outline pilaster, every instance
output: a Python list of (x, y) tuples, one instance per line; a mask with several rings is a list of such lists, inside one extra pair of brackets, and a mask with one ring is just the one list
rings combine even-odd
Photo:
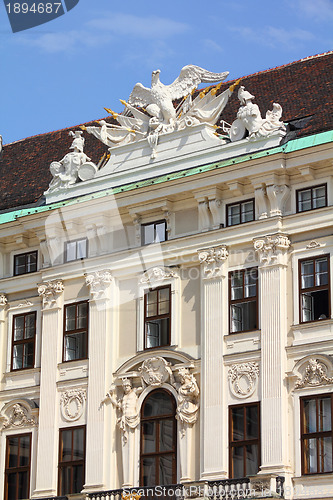
[(225, 395), (224, 386), (223, 353), (223, 325), (225, 318), (223, 312), (223, 305), (227, 299), (226, 265), (228, 254), (226, 246), (218, 246), (213, 248), (198, 250), (199, 258), (202, 267), (201, 280), (202, 299), (201, 316), (202, 320), (201, 355), (201, 417), (200, 438), (201, 460), (201, 479), (217, 479), (226, 477), (226, 464), (224, 460), (225, 441), (224, 434), (227, 423), (223, 421), (224, 417), (223, 405)]
[(281, 234), (275, 234), (262, 237), (254, 240), (254, 248), (258, 252), (260, 261), (260, 277), (261, 345), (261, 392), (262, 396), (261, 405), (261, 461), (260, 474), (278, 474), (289, 471), (288, 445), (287, 394), (285, 380), (286, 365), (287, 317), (287, 274), (288, 252), (290, 245), (290, 241), (287, 235)]
[(43, 302), (42, 317), (42, 333), (40, 399), (40, 404), (38, 438), (38, 457), (36, 483), (36, 488), (33, 494), (34, 498), (40, 497), (53, 496), (57, 495), (58, 426), (57, 389), (57, 369), (58, 357), (60, 357), (59, 348), (59, 336), (62, 335), (62, 320), (63, 298), (64, 285), (61, 280), (54, 280), (38, 285), (38, 293), (41, 297)]
[(6, 323), (6, 309), (8, 300), (5, 294), (1, 293), (0, 296), (0, 364), (1, 374), (5, 373), (6, 369), (6, 360), (7, 346)]
[(86, 275), (86, 284), (90, 288), (89, 327), (89, 372), (87, 406), (86, 451), (86, 480), (84, 488), (86, 492), (99, 491), (105, 487), (104, 455), (107, 448), (110, 449), (110, 443), (106, 443), (104, 432), (104, 405), (101, 404), (105, 396), (107, 356), (107, 335), (111, 333), (110, 329), (111, 289), (113, 281), (111, 274), (109, 270), (102, 270)]

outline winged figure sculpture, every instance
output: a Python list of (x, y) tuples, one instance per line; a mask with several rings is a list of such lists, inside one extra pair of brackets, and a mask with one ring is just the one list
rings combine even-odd
[(222, 81), (228, 76), (229, 72), (217, 73), (210, 72), (204, 69), (194, 65), (188, 65), (183, 67), (177, 79), (171, 85), (165, 85), (159, 80), (160, 70), (153, 71), (150, 89), (139, 83), (135, 85), (131, 94), (128, 100), (128, 104), (132, 106), (144, 107), (150, 115), (155, 117), (167, 124), (173, 124), (176, 119), (176, 111), (173, 105), (173, 100), (181, 98), (191, 93), (201, 83), (210, 83)]

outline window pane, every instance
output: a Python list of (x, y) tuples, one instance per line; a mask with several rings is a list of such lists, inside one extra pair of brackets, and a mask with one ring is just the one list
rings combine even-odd
[(165, 485), (172, 484), (173, 480), (173, 473), (172, 475), (173, 466), (172, 468), (173, 462), (173, 455), (171, 454), (169, 455), (161, 456), (159, 462), (159, 484), (161, 485)]
[(245, 294), (245, 298), (254, 297), (256, 296), (257, 292), (257, 279), (258, 279), (257, 275), (257, 271), (256, 269), (252, 269), (250, 270), (245, 272), (245, 277), (244, 275), (245, 282), (244, 286), (245, 290), (244, 289)]
[(77, 248), (77, 259), (84, 258), (88, 257), (87, 256), (87, 240), (83, 239), (85, 240), (80, 240), (76, 242)]
[(74, 465), (72, 468), (73, 481), (72, 485), (72, 489), (71, 493), (78, 493), (82, 490), (83, 486), (84, 478), (84, 469), (83, 465)]
[(62, 452), (61, 457), (61, 462), (67, 461), (71, 461), (72, 459), (72, 431), (70, 430), (62, 430), (61, 433)]
[(253, 201), (249, 201), (241, 204), (241, 222), (246, 222), (254, 220), (254, 210)]
[(244, 409), (243, 407), (239, 407), (237, 408), (233, 408), (232, 411), (232, 434), (231, 438), (233, 442), (234, 441), (244, 440), (245, 436), (244, 435)]
[(65, 325), (66, 331), (75, 330), (76, 326), (75, 323), (75, 319), (76, 305), (72, 305), (70, 306), (66, 306), (65, 312), (66, 316), (66, 327)]
[(326, 257), (324, 258), (316, 259), (315, 261), (315, 265), (316, 281), (315, 286), (327, 285), (328, 283), (328, 261)]
[(87, 324), (87, 310), (88, 306), (87, 303), (82, 303), (84, 304), (79, 304), (77, 307), (77, 329), (86, 328)]
[(258, 458), (258, 446), (254, 444), (250, 445), (246, 445), (246, 474), (247, 476), (251, 475), (255, 475), (258, 471), (259, 467)]
[(318, 399), (318, 431), (321, 432), (330, 431), (332, 430), (331, 407), (331, 399), (332, 398), (328, 397), (326, 398)]
[(84, 458), (84, 429), (80, 428), (78, 429), (73, 430), (73, 456), (72, 460), (83, 460)]
[(23, 368), (31, 368), (33, 367), (34, 355), (34, 343), (30, 342), (26, 344), (24, 344), (23, 357)]
[(86, 349), (86, 332), (80, 332), (82, 333), (67, 334), (65, 337), (65, 353), (64, 357), (65, 361), (67, 361), (86, 358), (87, 354)]
[(147, 317), (156, 316), (157, 314), (157, 292), (156, 290), (146, 294), (146, 302), (147, 306), (146, 315)]
[(164, 222), (156, 224), (155, 229), (156, 234), (155, 239), (156, 242), (161, 242), (165, 241), (166, 237), (166, 224), (167, 223)]
[(259, 434), (258, 429), (258, 424), (259, 420), (258, 415), (258, 406), (250, 406), (246, 408), (246, 438), (247, 440), (252, 439), (257, 439)]
[(14, 436), (9, 438), (8, 439), (7, 444), (8, 442), (9, 452), (8, 463), (7, 467), (11, 468), (12, 467), (17, 467), (18, 465), (18, 448), (19, 438)]
[(313, 188), (313, 208), (320, 208), (326, 206), (326, 187), (324, 186), (320, 186), (322, 187)]
[(235, 300), (243, 298), (243, 273), (235, 273), (231, 275), (231, 300)]
[(30, 462), (30, 436), (28, 435), (26, 436), (21, 436), (20, 439), (20, 451), (19, 462), (19, 466), (28, 466)]
[(8, 500), (15, 500), (16, 498), (16, 487), (18, 476), (18, 474), (14, 473), (11, 473), (7, 474), (7, 490)]
[[(23, 471), (25, 472), (19, 472), (18, 475), (18, 494), (17, 499), (28, 499), (29, 497), (28, 485), (29, 479), (29, 475), (27, 471)], [(11, 500), (10, 496), (7, 500)]]
[(25, 316), (25, 338), (33, 338), (35, 335), (35, 314), (29, 314)]
[(16, 275), (23, 274), (26, 272), (26, 257), (24, 253), (23, 255), (15, 256), (14, 261), (15, 259), (15, 273)]
[(23, 368), (23, 351), (24, 345), (22, 344), (18, 344), (20, 345), (14, 345), (13, 348), (13, 370), (19, 369)]
[(316, 439), (305, 439), (304, 442), (304, 463), (305, 473), (317, 473), (317, 454)]
[(298, 192), (298, 211), (299, 211), (311, 210), (311, 189), (306, 189), (308, 190), (303, 190)]
[(319, 438), (318, 441), (319, 468), (319, 472), (330, 472), (333, 470), (332, 465), (332, 437), (325, 437), (323, 438)]
[(146, 348), (149, 348), (161, 346), (169, 344), (169, 318), (165, 318), (163, 319), (159, 319), (148, 321), (146, 323)]
[(142, 459), (142, 478), (143, 486), (149, 486), (156, 485), (156, 473), (155, 458), (154, 458), (147, 457)]
[(231, 329), (232, 333), (244, 331), (252, 330), (257, 328), (257, 312), (256, 301), (250, 301), (242, 303), (238, 303), (234, 305), (231, 305), (231, 318), (232, 320), (231, 325)]
[(174, 434), (173, 432), (174, 428), (174, 424), (173, 420), (170, 419), (160, 420), (159, 437), (159, 451), (169, 451), (173, 450), (174, 438)]
[(313, 265), (313, 261), (311, 260), (309, 261), (303, 261), (301, 264), (301, 285), (302, 289), (306, 288), (310, 288), (314, 286)]
[(26, 255), (27, 269), (27, 273), (34, 272), (37, 270), (37, 255), (35, 252)]
[(240, 216), (240, 204), (236, 204), (238, 205), (232, 205), (228, 207), (228, 224), (229, 226), (233, 225), (240, 224), (241, 221)]
[(166, 314), (170, 313), (169, 312), (169, 293), (170, 289), (168, 288), (164, 288), (166, 289), (160, 289), (158, 294), (159, 302), (159, 309), (158, 311), (159, 315)]
[(76, 242), (67, 242), (66, 245), (66, 259), (67, 263), (69, 261), (76, 260)]
[(327, 319), (329, 316), (329, 311), (328, 290), (321, 290), (317, 291), (309, 292), (301, 294), (302, 312), (302, 321), (310, 321)]
[(303, 402), (304, 414), (304, 418), (303, 429), (304, 433), (312, 433), (317, 431), (316, 414), (316, 399), (312, 399), (310, 400), (304, 400)]
[(240, 446), (238, 447), (234, 447), (232, 450), (232, 476), (235, 478), (239, 478), (244, 477), (244, 455), (243, 448), (244, 447)]
[(157, 451), (156, 446), (156, 426), (155, 422), (143, 422), (142, 424), (143, 428), (142, 441), (143, 439), (142, 446), (143, 453), (149, 453)]
[(145, 417), (157, 416), (162, 415), (173, 415), (174, 411), (172, 401), (172, 397), (167, 394), (168, 393), (162, 392), (155, 392), (146, 398), (144, 406), (144, 410), (143, 415)]
[(24, 316), (16, 316), (14, 319), (14, 341), (21, 340), (23, 340), (24, 330), (24, 325), (25, 321)]
[(303, 293), (301, 296), (302, 319), (302, 322), (311, 321), (313, 321), (314, 318), (313, 313), (313, 301), (312, 294), (310, 293)]
[(143, 226), (143, 234), (144, 240), (143, 244), (150, 244), (154, 242), (154, 224), (148, 224), (150, 225)]
[(70, 488), (71, 482), (71, 467), (69, 466), (67, 467), (61, 467), (60, 472), (60, 495), (65, 495), (71, 492), (71, 486)]

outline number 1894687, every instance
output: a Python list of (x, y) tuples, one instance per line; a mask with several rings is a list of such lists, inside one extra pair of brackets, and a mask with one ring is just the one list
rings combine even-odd
[(57, 3), (53, 3), (35, 2), (29, 5), (27, 2), (21, 3), (16, 2), (12, 4), (10, 3), (6, 4), (6, 9), (7, 7), (8, 14), (28, 14), (26, 13), (41, 14), (45, 13), (48, 14), (57, 14), (59, 9), (63, 6), (61, 2)]

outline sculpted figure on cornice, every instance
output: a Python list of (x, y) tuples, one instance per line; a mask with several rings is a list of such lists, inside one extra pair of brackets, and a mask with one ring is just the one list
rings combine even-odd
[(50, 165), (50, 171), (53, 177), (49, 185), (49, 189), (45, 192), (48, 193), (55, 192), (68, 187), (76, 183), (79, 177), (85, 180), (84, 175), (80, 175), (80, 171), (83, 165), (87, 165), (87, 168), (96, 171), (97, 167), (92, 163), (90, 159), (83, 151), (85, 139), (82, 137), (83, 131), (78, 131), (72, 132), (71, 130), (69, 133), (74, 139), (70, 148), (73, 152), (68, 153), (59, 161), (53, 161)]
[(246, 133), (248, 132), (248, 138), (252, 141), (262, 137), (267, 137), (278, 132), (282, 135), (286, 135), (286, 128), (284, 124), (280, 119), (282, 115), (282, 107), (277, 103), (273, 103), (273, 111), (267, 110), (265, 119), (262, 118), (259, 106), (251, 101), (256, 97), (246, 90), (244, 86), (241, 86), (238, 91), (238, 95), (241, 105), (237, 114), (237, 118), (232, 124), (230, 132), (230, 139), (234, 142), (242, 139), (246, 137)]

